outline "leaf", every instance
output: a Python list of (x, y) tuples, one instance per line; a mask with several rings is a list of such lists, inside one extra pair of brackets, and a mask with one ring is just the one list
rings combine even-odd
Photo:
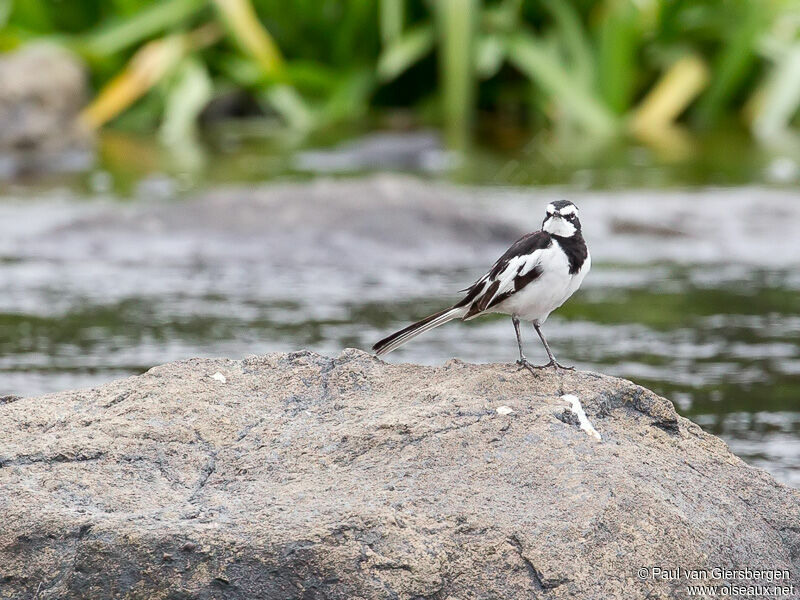
[(137, 51), (120, 74), (103, 87), (97, 96), (82, 113), (82, 119), (90, 128), (98, 128), (118, 115), (146, 93), (172, 69), (176, 66), (183, 56), (186, 48), (186, 36), (175, 35), (150, 42)]
[(241, 48), (256, 60), (263, 72), (271, 80), (264, 82), (268, 87), (259, 95), (265, 102), (283, 117), (287, 124), (296, 131), (306, 131), (311, 128), (315, 121), (314, 115), (296, 89), (285, 82), (283, 57), (272, 37), (259, 20), (250, 0), (213, 0), (227, 26), (231, 35)]
[(13, 0), (0, 0), (0, 29), (4, 28), (7, 24), (13, 7)]
[(405, 4), (405, 0), (380, 0), (379, 7), (379, 21), (381, 37), (382, 41), (385, 46), (390, 44), (399, 38), (403, 30), (404, 22)]
[(696, 111), (696, 121), (704, 127), (715, 123), (725, 105), (737, 90), (756, 62), (757, 54), (756, 46), (764, 28), (768, 22), (765, 18), (765, 7), (751, 2), (740, 3), (743, 8), (723, 47), (714, 60), (711, 83), (707, 92), (699, 102)]
[(386, 48), (379, 56), (376, 69), (379, 79), (385, 82), (393, 80), (433, 50), (435, 38), (433, 27), (428, 24), (415, 27), (405, 33)]
[(221, 32), (215, 23), (207, 23), (186, 34), (174, 35), (149, 42), (140, 48), (129, 61), (121, 72), (102, 88), (95, 99), (81, 112), (81, 118), (89, 128), (98, 128), (128, 108), (171, 72), (188, 51), (200, 49), (217, 42)]
[(262, 93), (261, 96), (267, 104), (273, 108), (286, 122), (291, 128), (297, 131), (304, 132), (310, 130), (315, 123), (315, 117), (302, 98), (293, 87), (283, 84), (277, 84), (271, 86)]
[(345, 120), (358, 118), (368, 111), (368, 99), (374, 87), (374, 76), (370, 70), (364, 69), (349, 73), (339, 79), (339, 83), (335, 90), (329, 96), (323, 109), (323, 115), (326, 124), (338, 122)]
[(213, 88), (210, 76), (203, 62), (195, 58), (186, 58), (178, 66), (168, 88), (163, 119), (159, 134), (162, 140), (166, 143), (172, 145), (180, 144), (194, 137), (197, 118), (212, 97)]
[(622, 114), (629, 109), (632, 101), (637, 74), (636, 54), (641, 41), (638, 20), (640, 15), (639, 9), (628, 0), (609, 0), (606, 4), (606, 9), (600, 21), (598, 31), (598, 62), (597, 83), (605, 103), (617, 114)]
[(264, 84), (265, 76), (259, 64), (249, 56), (244, 56), (238, 53), (228, 52), (219, 55), (214, 62), (214, 66), (223, 74), (223, 76), (236, 85), (245, 88), (253, 88)]
[(752, 127), (755, 135), (761, 139), (767, 140), (774, 136), (778, 136), (787, 129), (792, 118), (800, 106), (800, 42), (795, 42), (786, 52), (772, 69), (757, 106)]
[(462, 149), (468, 145), (475, 96), (474, 57), (474, 48), (480, 0), (436, 0), (435, 7), (438, 43), (439, 72), (441, 83), (442, 113), (444, 118), (446, 141), (451, 148)]
[(52, 16), (47, 4), (44, 0), (16, 0), (13, 4), (11, 11), (12, 15), (12, 19), (15, 24), (28, 31), (40, 33), (49, 33), (57, 31)]
[(708, 83), (709, 73), (706, 64), (701, 57), (693, 54), (684, 57), (676, 61), (650, 90), (641, 102), (634, 115), (631, 125), (633, 132), (638, 131), (660, 129), (671, 125), (699, 94)]
[(495, 35), (486, 35), (477, 37), (476, 44), (475, 70), (477, 75), (483, 79), (488, 79), (494, 76), (501, 68), (505, 55), (505, 49), (499, 36)]
[(505, 43), (508, 60), (540, 87), (550, 98), (554, 100), (588, 132), (599, 135), (611, 135), (617, 128), (618, 124), (615, 118), (606, 108), (582, 83), (575, 75), (568, 72), (552, 53), (547, 50), (544, 44), (527, 32), (520, 31), (507, 37)]
[(91, 55), (98, 56), (106, 56), (117, 53), (146, 39), (175, 27), (185, 22), (204, 8), (207, 4), (206, 0), (169, 0), (162, 2), (157, 2), (122, 20), (103, 27), (86, 38), (83, 49)]
[(335, 92), (342, 82), (342, 74), (340, 70), (332, 68), (314, 61), (295, 60), (286, 64), (286, 77), (296, 88), (304, 93), (323, 95)]
[(250, 0), (214, 0), (214, 3), (227, 26), (231, 35), (240, 47), (257, 60), (266, 74), (271, 75), (275, 74), (283, 67), (283, 58), (273, 38), (260, 22)]
[(591, 86), (594, 69), (594, 63), (591, 46), (581, 23), (579, 14), (571, 3), (560, 0), (543, 0), (543, 3), (555, 18), (557, 28), (560, 34), (559, 38), (567, 52), (571, 69), (575, 77), (583, 82), (587, 87)]
[(522, 0), (505, 0), (498, 4), (486, 6), (482, 11), (481, 18), (482, 29), (495, 33), (505, 32), (506, 33), (513, 31), (518, 25), (522, 3)]

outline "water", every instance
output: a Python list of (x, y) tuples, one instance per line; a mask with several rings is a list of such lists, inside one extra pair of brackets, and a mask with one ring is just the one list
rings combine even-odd
[[(698, 183), (685, 165), (638, 159), (621, 191), (603, 191), (604, 183), (642, 149), (631, 149), (597, 167), (562, 165), (568, 187), (523, 187), (536, 175), (520, 169), (520, 159), (502, 175), (502, 156), (474, 160), (492, 177), (458, 164), (426, 136), (381, 154), (373, 145), (359, 159), (357, 146), (345, 158), (317, 153), (270, 154), (268, 147), (242, 143), (225, 152), (219, 162), (244, 168), (155, 172), (153, 165), (168, 163), (157, 157), (138, 167), (135, 151), (122, 169), (107, 157), (93, 171), (6, 185), (0, 209), (0, 394), (30, 395), (89, 386), (143, 371), (156, 364), (192, 356), (231, 356), (306, 348), (333, 355), (348, 346), (365, 348), (394, 329), (443, 307), (479, 275), (520, 232), (537, 227), (546, 202), (565, 196), (579, 204), (595, 264), (581, 292), (546, 322), (545, 332), (561, 362), (630, 378), (672, 399), (680, 412), (727, 441), (735, 454), (800, 488), (800, 235), (800, 193), (770, 184), (775, 174), (792, 177), (787, 165), (775, 167), (777, 158), (742, 152), (740, 166), (699, 177), (737, 187), (678, 187), (675, 183)], [(512, 361), (517, 349), (509, 319), (491, 317), (467, 323), (452, 323), (414, 341), (388, 359), (436, 364), (454, 356), (471, 361)], [(206, 185), (268, 179), (309, 179), (308, 168), (336, 173), (358, 168), (365, 155), (378, 170), (387, 165), (434, 179), (448, 178), (485, 185), (470, 189), (383, 175), (354, 183), (323, 179), (308, 189), (284, 185), (265, 194), (252, 185), (204, 194)], [(531, 359), (545, 360), (531, 327), (524, 331)], [(655, 172), (673, 184), (664, 189), (641, 189)], [(742, 188), (740, 176), (757, 183)]]

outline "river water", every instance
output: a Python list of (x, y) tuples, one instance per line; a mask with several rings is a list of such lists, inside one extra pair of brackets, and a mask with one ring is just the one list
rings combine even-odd
[[(546, 322), (545, 332), (561, 362), (626, 377), (672, 399), (681, 413), (726, 440), (737, 456), (800, 488), (800, 191), (762, 181), (751, 185), (642, 188), (639, 180), (621, 190), (591, 190), (592, 185), (528, 186), (512, 168), (507, 181), (484, 178), (479, 186), (442, 182), (450, 157), (429, 140), (417, 140), (387, 156), (370, 147), (360, 155), (295, 154), (294, 170), (276, 186), (264, 186), (257, 167), (219, 183), (189, 186), (180, 174), (149, 171), (133, 175), (98, 167), (77, 176), (5, 186), (0, 207), (0, 396), (37, 394), (83, 387), (141, 372), (158, 363), (195, 356), (230, 356), (307, 348), (332, 355), (349, 346), (366, 349), (380, 337), (453, 301), (520, 233), (538, 227), (546, 202), (564, 197), (579, 205), (595, 264), (581, 291)], [(517, 349), (510, 320), (498, 317), (448, 325), (417, 339), (387, 359), (437, 364), (455, 356), (468, 361), (513, 361)], [(398, 168), (416, 175), (366, 175), (354, 180), (327, 176), (308, 184), (285, 183), (304, 169), (337, 173), (360, 169), (366, 159), (374, 169)], [(545, 360), (531, 327), (524, 330), (531, 359)]]

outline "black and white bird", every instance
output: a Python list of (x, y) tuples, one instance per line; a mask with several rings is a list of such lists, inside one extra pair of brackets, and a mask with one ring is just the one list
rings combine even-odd
[[(498, 313), (510, 315), (514, 326), (519, 350), (519, 365), (530, 370), (552, 366), (556, 369), (573, 369), (558, 364), (540, 328), (551, 312), (562, 305), (580, 286), (591, 266), (591, 258), (582, 234), (578, 208), (570, 201), (562, 200), (548, 204), (541, 230), (525, 235), (517, 241), (499, 258), (488, 272), (465, 290), (465, 297), (449, 308), (429, 316), (377, 342), (372, 348), (378, 356), (391, 352), (420, 334), (457, 318), (468, 320), (487, 313)], [(530, 364), (524, 354), (520, 334), (520, 320), (531, 321), (542, 342), (550, 360), (547, 364), (539, 366)]]

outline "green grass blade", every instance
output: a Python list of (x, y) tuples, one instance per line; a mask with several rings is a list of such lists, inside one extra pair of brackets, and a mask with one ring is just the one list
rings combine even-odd
[(518, 32), (507, 37), (506, 42), (508, 60), (534, 82), (550, 97), (555, 100), (588, 132), (599, 135), (609, 135), (615, 132), (618, 126), (617, 121), (599, 99), (594, 96), (578, 81), (568, 73), (553, 54), (547, 51), (543, 43), (527, 32)]
[(381, 39), (384, 46), (387, 46), (395, 42), (400, 36), (404, 27), (405, 5), (405, 0), (380, 0), (379, 9), (379, 20)]
[(436, 0), (437, 31), (439, 38), (439, 54), (442, 107), (447, 142), (452, 148), (463, 149), (468, 145), (472, 116), (474, 92), (474, 38), (480, 5), (478, 0)]
[(261, 95), (265, 102), (279, 114), (293, 130), (301, 132), (309, 131), (315, 124), (317, 119), (306, 103), (293, 87), (283, 84), (269, 86)]
[(244, 51), (254, 58), (261, 66), (266, 75), (277, 75), (283, 65), (283, 58), (277, 45), (271, 35), (261, 23), (250, 0), (214, 0), (215, 5), (232, 38), (240, 47)]
[(476, 39), (475, 62), (475, 70), (477, 75), (482, 79), (488, 79), (494, 76), (501, 69), (505, 56), (505, 49), (502, 40), (499, 35), (489, 34), (480, 36)]
[[(286, 64), (285, 71), (286, 79), (304, 94), (323, 96), (334, 94), (342, 82), (342, 74), (340, 70), (312, 61), (295, 60)], [(350, 77), (346, 74), (345, 78)]]
[(193, 57), (184, 59), (178, 67), (168, 86), (162, 123), (159, 134), (162, 140), (168, 144), (179, 145), (194, 137), (197, 118), (212, 96), (213, 88), (210, 76), (203, 62)]
[(17, 0), (11, 3), (9, 20), (19, 27), (28, 31), (40, 33), (49, 33), (53, 32), (55, 28), (51, 13), (46, 3), (42, 0)]
[(224, 79), (241, 88), (250, 89), (264, 85), (266, 82), (266, 78), (259, 64), (250, 57), (232, 52), (224, 52), (214, 57), (212, 65), (213, 69), (221, 75)]
[(496, 32), (509, 32), (518, 26), (523, 0), (504, 0), (498, 4), (490, 5), (484, 7), (481, 12), (481, 29)]
[(0, 0), (0, 29), (5, 28), (9, 20), (13, 6), (13, 0)]
[(755, 65), (757, 57), (757, 44), (767, 22), (764, 17), (766, 8), (757, 3), (746, 0), (741, 5), (742, 9), (736, 24), (723, 47), (716, 57), (712, 66), (712, 79), (708, 90), (698, 103), (694, 119), (698, 125), (706, 127), (714, 124), (718, 119), (722, 111)]
[(800, 106), (800, 42), (795, 42), (775, 66), (769, 77), (764, 96), (754, 120), (753, 127), (756, 134), (759, 138), (766, 140), (779, 136), (787, 129), (793, 116), (797, 113)]
[(379, 56), (376, 69), (378, 77), (383, 81), (389, 81), (394, 79), (404, 72), (410, 67), (433, 50), (435, 39), (434, 28), (430, 25), (426, 24), (413, 28), (404, 34), (385, 49)]
[(636, 55), (641, 39), (638, 23), (638, 9), (628, 0), (610, 0), (606, 5), (598, 26), (598, 61), (597, 84), (604, 102), (615, 113), (621, 115), (629, 109), (633, 99), (637, 74), (637, 66)]
[(290, 128), (299, 132), (305, 132), (311, 129), (317, 122), (316, 116), (297, 89), (285, 82), (284, 60), (280, 51), (272, 36), (259, 20), (254, 7), (250, 0), (213, 0), (233, 40), (260, 66), (265, 77), (264, 83), (265, 89), (260, 93), (260, 97), (283, 118)]
[(185, 22), (204, 8), (207, 4), (207, 0), (169, 0), (152, 4), (134, 15), (126, 17), (124, 20), (104, 26), (97, 31), (88, 35), (83, 46), (84, 50), (91, 55), (101, 57), (117, 53), (155, 35), (173, 28)]
[(594, 62), (591, 45), (580, 20), (580, 16), (571, 3), (560, 0), (543, 0), (543, 3), (553, 16), (559, 33), (559, 37), (569, 58), (570, 67), (575, 77), (581, 81), (588, 87), (592, 85), (594, 72)]
[(328, 97), (322, 111), (325, 124), (335, 123), (359, 118), (368, 112), (368, 103), (370, 95), (374, 89), (375, 79), (374, 75), (370, 69), (360, 69), (339, 78), (337, 87)]

